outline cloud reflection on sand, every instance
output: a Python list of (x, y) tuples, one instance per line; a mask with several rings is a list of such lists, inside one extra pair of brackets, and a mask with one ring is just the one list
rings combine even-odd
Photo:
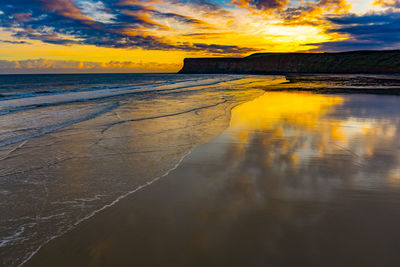
[(400, 120), (400, 98), (369, 95), (322, 95), (306, 93), (268, 92), (253, 101), (242, 104), (233, 109), (229, 128), (208, 143), (200, 145), (186, 157), (178, 168), (146, 190), (127, 198), (82, 224), (56, 241), (43, 248), (31, 261), (32, 266), (46, 265), (50, 266), (105, 265), (110, 262), (116, 265), (125, 266), (133, 262), (138, 266), (347, 266), (398, 266), (400, 259), (397, 252), (400, 248), (398, 226), (400, 222), (400, 191), (397, 173), (400, 165), (400, 147), (398, 143)]
[[(265, 165), (271, 168), (301, 168), (317, 168), (318, 165), (336, 169), (334, 173), (347, 181), (360, 182), (373, 174), (380, 174), (391, 182), (397, 173), (396, 169), (400, 160), (398, 153), (392, 149), (398, 137), (398, 119), (389, 115), (384, 119), (371, 117), (369, 118), (357, 117), (346, 104), (350, 97), (346, 97), (335, 95), (327, 95), (299, 92), (268, 92), (262, 96), (252, 101), (243, 104), (232, 110), (232, 114), (229, 131), (234, 144), (236, 153), (247, 150), (242, 146), (251, 146), (256, 143), (262, 151)], [(352, 169), (351, 175), (344, 175)]]

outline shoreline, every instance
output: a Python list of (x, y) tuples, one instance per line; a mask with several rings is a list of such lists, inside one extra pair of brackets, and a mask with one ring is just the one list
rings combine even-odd
[(277, 86), (273, 86), (267, 91), (300, 91), (330, 94), (366, 94), (389, 95), (400, 95), (400, 75), (374, 74), (376, 75), (362, 74), (353, 75), (351, 74), (340, 75), (342, 74), (311, 74), (305, 75), (297, 74), (285, 75), (285, 76), (288, 81)]
[[(4, 263), (19, 265), (37, 253), (39, 247), (46, 246), (50, 239), (57, 240), (61, 233), (68, 233), (71, 225), (75, 225), (114, 204), (123, 197), (148, 185), (149, 181), (165, 176), (179, 161), (199, 143), (203, 143), (221, 132), (229, 122), (230, 109), (237, 105), (264, 93), (260, 90), (248, 85), (252, 82), (265, 83), (275, 82), (274, 77), (266, 79), (252, 78), (225, 82), (223, 91), (219, 85), (212, 85), (192, 87), (186, 90), (173, 90), (165, 92), (152, 93), (145, 97), (141, 95), (122, 98), (118, 98), (121, 104), (117, 109), (98, 117), (69, 126), (47, 135), (34, 138), (17, 149), (5, 147), (2, 152), (12, 151), (13, 157), (5, 157), (3, 163), (19, 172), (5, 172), (16, 183), (21, 175), (25, 181), (39, 185), (33, 188), (33, 193), (23, 195), (19, 199), (34, 206), (28, 211), (23, 211), (27, 216), (12, 218), (13, 212), (9, 212), (8, 216), (18, 223), (7, 225), (7, 244), (2, 249)], [(22, 160), (24, 166), (39, 165), (38, 168), (24, 172), (19, 168)], [(49, 153), (43, 154), (36, 148), (46, 146)], [(46, 202), (24, 200), (33, 196)], [(65, 110), (60, 104), (54, 112)], [(115, 126), (104, 132), (109, 125)], [(61, 211), (65, 215), (56, 217)], [(39, 169), (40, 164), (48, 164)], [(92, 102), (86, 102), (78, 105), (85, 105)], [(108, 101), (116, 101), (113, 97)]]
[(351, 88), (353, 89), (345, 88), (315, 88), (309, 89), (298, 87), (293, 87), (295, 88), (285, 89), (265, 89), (266, 92), (308, 92), (324, 94), (365, 94), (386, 95), (391, 95), (395, 96), (400, 95), (400, 87), (398, 88), (386, 89), (357, 89)]
[[(296, 93), (304, 91), (311, 92), (319, 94), (327, 94), (325, 95), (334, 94), (346, 94), (351, 95), (355, 93), (361, 94), (359, 93), (365, 94), (365, 92), (362, 92), (358, 89), (351, 88), (351, 90), (355, 90), (355, 92), (349, 92), (348, 88), (326, 88), (323, 90), (330, 90), (328, 91), (322, 91), (321, 87), (307, 88), (301, 88), (301, 89), (294, 87), (289, 88), (273, 89), (267, 89), (263, 88), (259, 88), (264, 90), (264, 92), (287, 92)], [(107, 209), (107, 207), (114, 207), (115, 204), (119, 203), (120, 200), (124, 199), (129, 196), (133, 193), (147, 186), (150, 182), (145, 182), (144, 184), (138, 186), (132, 191), (120, 196), (109, 204), (106, 205), (100, 209), (96, 210), (89, 215), (73, 225), (73, 227), (88, 219), (91, 219), (95, 215), (100, 212)], [(42, 246), (44, 246), (53, 240), (57, 239), (65, 234), (62, 234), (54, 238), (53, 237), (34, 252), (32, 254), (24, 263), (29, 261), (38, 252)], [(161, 176), (154, 178), (151, 182), (152, 183), (158, 180), (162, 177), (168, 176), (169, 172), (179, 167), (179, 163), (175, 167), (169, 170)], [(397, 88), (393, 89), (392, 87), (391, 92), (395, 91), (396, 94), (390, 93), (389, 94), (386, 90), (383, 94), (380, 90), (378, 94), (395, 95), (397, 95)], [(240, 101), (234, 105), (230, 105), (232, 109), (236, 108), (238, 104), (239, 105), (244, 103), (243, 101)], [(370, 94), (377, 94), (375, 93), (378, 89), (374, 91), (370, 91), (370, 89), (364, 89)], [(279, 84), (277, 85), (267, 85), (267, 87), (280, 87), (284, 84)], [(296, 83), (290, 82), (288, 83), (283, 83), (291, 86), (296, 85)], [(181, 158), (179, 162), (183, 161), (187, 154)], [(246, 103), (253, 101), (248, 99)], [(133, 122), (136, 120), (127, 120)], [(64, 233), (68, 234), (69, 230)]]
[(168, 176), (170, 172), (174, 171), (179, 166), (186, 156), (187, 156), (194, 150), (192, 149), (187, 153), (177, 162), (175, 166), (162, 175), (154, 178), (151, 180), (143, 184), (124, 194), (120, 196), (110, 203), (97, 210), (93, 211), (92, 213), (76, 222), (70, 226), (71, 228), (60, 234), (56, 236), (51, 237), (51, 238), (41, 245), (26, 258), (22, 263), (18, 264), (18, 266), (23, 266), (27, 263), (40, 251), (42, 247), (46, 246), (50, 242), (60, 237), (73, 230), (77, 226), (82, 223), (90, 219), (96, 215), (96, 214), (100, 213), (104, 210), (111, 208), (118, 203), (126, 198), (143, 189), (151, 185), (164, 177)]
[[(388, 180), (378, 179), (371, 186), (369, 164), (361, 164), (364, 160), (368, 160), (370, 152), (359, 150), (356, 158), (347, 152), (347, 146), (358, 145), (360, 149), (372, 143), (380, 151), (395, 153), (382, 149), (393, 145), (397, 138), (379, 130), (379, 119), (373, 111), (369, 111), (373, 118), (369, 138), (360, 139), (364, 133), (351, 131), (349, 136), (358, 142), (345, 145), (339, 132), (347, 130), (347, 124), (342, 124), (339, 115), (346, 121), (348, 108), (353, 109), (351, 118), (376, 98), (366, 94), (364, 106), (358, 107), (351, 104), (358, 101), (355, 95), (337, 96), (311, 95), (302, 93), (270, 91), (233, 109), (229, 127), (220, 135), (205, 143), (198, 146), (184, 158), (179, 166), (153, 185), (123, 199), (114, 206), (101, 212), (78, 225), (69, 232), (44, 246), (25, 266), (85, 266), (89, 265), (106, 266), (111, 263), (119, 265), (162, 266), (246, 266), (269, 262), (279, 266), (297, 266), (302, 263), (311, 266), (333, 266), (339, 261), (344, 266), (351, 266), (360, 261), (366, 266), (372, 266), (383, 258), (391, 262), (385, 250), (370, 245), (375, 242), (374, 235), (367, 235), (372, 225), (383, 238), (396, 238), (391, 230), (396, 229), (400, 216), (383, 212), (391, 209), (384, 205), (396, 206), (400, 193), (397, 187), (392, 187), (391, 170), (398, 165), (396, 161), (379, 170), (388, 174)], [(306, 157), (298, 158), (293, 156), (298, 149), (302, 153), (316, 153)], [(360, 212), (373, 220), (370, 224), (360, 221)], [(348, 243), (341, 243), (340, 235), (346, 233), (350, 236)], [(312, 253), (314, 245), (318, 245), (321, 257), (316, 256)], [(244, 116), (255, 108), (266, 108), (250, 116)], [(351, 183), (353, 171), (360, 180)], [(354, 257), (349, 259), (344, 256), (349, 249)], [(385, 136), (391, 141), (376, 142)], [(301, 131), (299, 138), (292, 134)], [(303, 103), (315, 103), (309, 107)], [(287, 146), (285, 154), (279, 154)], [(354, 125), (359, 120), (351, 120)], [(386, 225), (388, 218), (392, 223)], [(332, 242), (335, 248), (331, 251)]]

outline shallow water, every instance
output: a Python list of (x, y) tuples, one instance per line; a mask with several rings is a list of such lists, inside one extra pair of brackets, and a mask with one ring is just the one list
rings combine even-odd
[(356, 94), (330, 95), (299, 92), (267, 92), (257, 98), (237, 106), (232, 110), (228, 128), (210, 141), (195, 148), (169, 175), (82, 223), (73, 230), (43, 247), (27, 264), (34, 266), (232, 266), (400, 266), (400, 229), (400, 97)]
[[(60, 75), (52, 76), (48, 83), (35, 76), (21, 76), (14, 89), (3, 89), (0, 101), (0, 265), (19, 265), (31, 257), (43, 244), (73, 228), (78, 224), (102, 210), (113, 205), (122, 198), (148, 186), (177, 166), (181, 159), (196, 146), (220, 134), (228, 125), (232, 107), (261, 95), (263, 87), (284, 81), (284, 77), (232, 75), (190, 76), (158, 75), (124, 75), (118, 86), (104, 88), (104, 81), (116, 82), (122, 75), (108, 75), (107, 79), (94, 75), (61, 76), (64, 80), (60, 81)], [(72, 89), (73, 79), (77, 79), (76, 84), (83, 87)], [(32, 81), (34, 86), (30, 92), (26, 89)], [(14, 84), (14, 77), (10, 76), (7, 83)], [(44, 85), (45, 91), (37, 91)]]

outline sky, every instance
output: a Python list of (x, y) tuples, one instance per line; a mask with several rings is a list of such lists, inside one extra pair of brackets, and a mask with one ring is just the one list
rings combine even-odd
[(0, 73), (68, 73), (105, 72), (175, 72), (181, 69), (184, 57), (242, 57), (258, 52), (322, 52), (379, 49), (400, 49), (400, 0), (143, 0), (0, 0)]

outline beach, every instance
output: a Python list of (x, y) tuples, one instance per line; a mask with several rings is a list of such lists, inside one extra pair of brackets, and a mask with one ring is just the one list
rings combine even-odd
[[(198, 145), (216, 136), (227, 127), (232, 107), (261, 95), (263, 91), (260, 87), (282, 82), (282, 77), (261, 77), (220, 75), (203, 76), (163, 75), (111, 75), (100, 79), (98, 75), (68, 75), (50, 76), (50, 81), (33, 76), (25, 75), (26, 82), (20, 77), (19, 87), (10, 91), (2, 91), (1, 108), (0, 162), (1, 190), (0, 198), (1, 216), (0, 258), (3, 265), (18, 265), (29, 259), (41, 246), (65, 233), (102, 210), (111, 207), (121, 199), (151, 184), (177, 166), (185, 155)], [(70, 85), (81, 82), (79, 90)], [(6, 80), (2, 82), (5, 88), (9, 87)], [(3, 75), (3, 79), (15, 79)]]
[[(400, 262), (397, 251), (400, 247), (400, 233), (397, 229), (400, 219), (400, 147), (398, 142), (400, 131), (400, 96), (368, 94), (363, 91), (357, 94), (343, 94), (344, 85), (320, 79), (313, 83), (292, 84), (283, 76), (221, 76), (217, 82), (178, 89), (108, 97), (47, 107), (68, 110), (74, 105), (108, 106), (118, 102), (118, 107), (95, 117), (66, 126), (47, 134), (17, 142), (3, 147), (2, 164), (12, 170), (26, 166), (38, 166), (29, 170), (3, 174), (8, 180), (8, 191), (18, 188), (11, 178), (25, 177), (25, 187), (34, 193), (12, 193), (19, 197), (7, 207), (10, 218), (18, 210), (25, 239), (15, 239), (3, 247), (9, 263), (14, 261), (29, 266), (364, 266), (397, 266)], [(321, 88), (343, 88), (338, 91), (319, 92)], [(358, 83), (345, 85), (356, 90), (362, 86)], [(296, 90), (299, 86), (308, 90)]]
[(2, 0), (0, 7), (0, 267), (91, 267), (127, 266), (148, 267), (400, 267), (400, 0), (78, 0)]

